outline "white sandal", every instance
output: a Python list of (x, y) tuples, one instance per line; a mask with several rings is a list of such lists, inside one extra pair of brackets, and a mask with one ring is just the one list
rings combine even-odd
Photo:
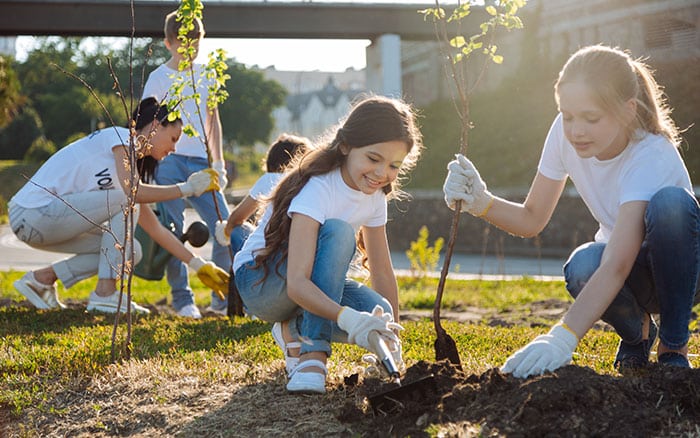
[(290, 356), (289, 350), (301, 348), (301, 343), (297, 341), (285, 342), (282, 329), (282, 323), (278, 322), (275, 322), (272, 327), (271, 333), (275, 341), (282, 351), (284, 355), (286, 372), (289, 377), (299, 362), (299, 357), (294, 357)]
[[(290, 374), (290, 378), (287, 384), (286, 389), (291, 393), (320, 394), (325, 394), (325, 380), (327, 372), (326, 365), (321, 361), (314, 359), (310, 359), (299, 363)], [(299, 372), (302, 370), (311, 367), (317, 367), (321, 369), (323, 373), (313, 372)]]

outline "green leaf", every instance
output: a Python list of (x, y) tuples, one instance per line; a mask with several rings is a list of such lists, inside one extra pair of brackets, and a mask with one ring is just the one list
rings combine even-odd
[(468, 2), (461, 5), (453, 11), (450, 17), (447, 21), (450, 22), (456, 20), (458, 21), (464, 18), (470, 14), (470, 2), (469, 4)]
[(498, 13), (495, 7), (490, 5), (485, 8), (485, 9), (488, 14), (492, 16), (496, 16)]
[(462, 36), (458, 36), (453, 38), (449, 42), (452, 47), (459, 48), (465, 45), (466, 41), (464, 37)]
[(503, 56), (499, 55), (493, 55), (491, 58), (494, 63), (498, 64), (502, 64), (503, 60)]

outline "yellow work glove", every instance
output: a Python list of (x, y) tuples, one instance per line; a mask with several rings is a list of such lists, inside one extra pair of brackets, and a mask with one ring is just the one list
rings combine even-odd
[(225, 300), (227, 296), (230, 277), (228, 273), (214, 264), (213, 262), (207, 262), (200, 257), (196, 256), (189, 261), (188, 266), (189, 268), (196, 272), (197, 276), (204, 284), (215, 292), (221, 300)]
[(183, 197), (199, 196), (208, 191), (220, 191), (219, 178), (217, 171), (211, 168), (208, 168), (194, 173), (189, 176), (186, 182), (178, 183), (177, 186), (180, 190)]

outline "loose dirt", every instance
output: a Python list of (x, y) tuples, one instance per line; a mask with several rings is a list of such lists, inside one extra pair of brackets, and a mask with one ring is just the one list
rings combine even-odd
[[(587, 368), (568, 366), (549, 374), (524, 380), (503, 374), (497, 369), (491, 369), (480, 375), (466, 375), (446, 362), (439, 363), (419, 362), (407, 370), (404, 385), (428, 375), (434, 375), (433, 391), (417, 390), (414, 397), (401, 398), (385, 405), (382, 411), (376, 412), (370, 407), (360, 408), (348, 403), (339, 414), (339, 419), (352, 424), (354, 430), (368, 436), (428, 436), (424, 429), (431, 424), (440, 424), (445, 436), (498, 436), (529, 437), (551, 436), (584, 437), (596, 436), (617, 437), (700, 436), (700, 370), (687, 370), (667, 368), (654, 364), (644, 372), (618, 377), (598, 374)], [(368, 397), (395, 387), (375, 379), (368, 379), (354, 389), (358, 397)]]

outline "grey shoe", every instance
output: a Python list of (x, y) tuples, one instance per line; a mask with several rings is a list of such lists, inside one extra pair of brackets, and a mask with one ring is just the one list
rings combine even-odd
[(67, 307), (58, 300), (57, 291), (55, 285), (47, 285), (37, 281), (32, 271), (29, 271), (22, 277), (14, 282), (14, 287), (36, 307), (39, 309), (50, 309), (57, 308), (62, 309)]
[[(119, 292), (116, 291), (109, 296), (103, 297), (96, 294), (93, 290), (89, 297), (87, 308), (88, 311), (96, 311), (108, 313), (117, 313), (118, 308), (121, 313), (127, 313), (128, 308), (127, 305), (127, 298), (125, 294), (122, 298), (121, 307), (118, 306), (119, 302)], [(131, 309), (132, 313), (150, 314), (150, 310), (132, 301), (131, 304)]]
[(618, 369), (621, 373), (632, 370), (637, 370), (646, 367), (649, 363), (649, 358), (651, 350), (656, 340), (658, 333), (658, 328), (652, 317), (650, 323), (648, 339), (640, 341), (639, 343), (633, 345), (621, 340), (619, 344), (618, 349), (614, 363), (614, 368)]
[(676, 352), (667, 352), (659, 355), (657, 359), (658, 363), (667, 366), (673, 366), (683, 368), (692, 368), (686, 356)]

